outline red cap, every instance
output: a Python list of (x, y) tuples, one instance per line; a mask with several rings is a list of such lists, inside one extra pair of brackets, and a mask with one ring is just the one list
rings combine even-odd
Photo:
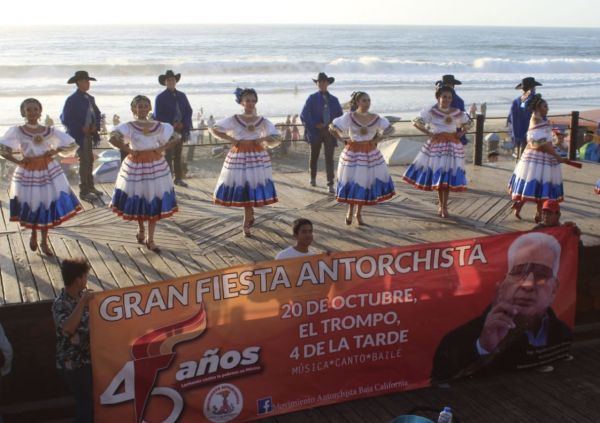
[(554, 200), (550, 199), (552, 200), (547, 200), (543, 203), (542, 210), (548, 210), (554, 212), (559, 212), (560, 210), (560, 206), (558, 201)]

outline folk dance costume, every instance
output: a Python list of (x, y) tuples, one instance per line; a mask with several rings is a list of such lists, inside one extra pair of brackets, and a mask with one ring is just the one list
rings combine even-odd
[(600, 196), (600, 179), (599, 179), (596, 184), (595, 189), (596, 194), (599, 194)]
[(380, 132), (386, 135), (393, 133), (393, 129), (388, 120), (377, 115), (368, 123), (364, 125), (357, 120), (353, 111), (333, 120), (331, 125), (340, 132), (348, 134), (350, 138), (340, 156), (337, 171), (337, 182), (336, 198), (338, 202), (362, 205), (373, 205), (391, 198), (395, 195), (394, 186), (381, 152), (371, 140)]
[(72, 217), (82, 209), (80, 203), (71, 189), (66, 177), (59, 163), (44, 154), (51, 150), (57, 150), (61, 156), (72, 156), (76, 152), (77, 145), (72, 137), (51, 127), (46, 127), (42, 133), (30, 133), (25, 126), (16, 126), (9, 129), (5, 135), (0, 138), (0, 154), (13, 154), (19, 152), (26, 158), (30, 158), (28, 162), (18, 165), (13, 175), (10, 187), (10, 220), (19, 222), (21, 226), (35, 230), (39, 229), (44, 230), (55, 227)]
[(403, 180), (419, 189), (427, 191), (446, 189), (453, 191), (466, 191), (467, 180), (464, 165), (464, 149), (457, 134), (457, 128), (469, 128), (472, 122), (466, 113), (458, 109), (450, 108), (448, 112), (441, 111), (437, 104), (428, 109), (424, 109), (413, 121), (424, 127), (428, 126), (430, 131), (434, 134), (423, 146), (412, 163), (403, 175)]
[(516, 166), (508, 186), (513, 201), (529, 201), (540, 202), (551, 199), (561, 202), (563, 199), (563, 188), (561, 166), (559, 161), (551, 154), (542, 151), (536, 148), (552, 140), (552, 127), (548, 121), (544, 121), (530, 128), (527, 133), (528, 146)]
[(124, 143), (129, 144), (134, 153), (127, 156), (122, 163), (115, 185), (110, 206), (114, 212), (125, 220), (146, 221), (156, 221), (171, 216), (178, 210), (173, 183), (169, 167), (163, 155), (153, 150), (167, 143), (174, 134), (174, 129), (170, 124), (157, 122), (151, 127), (143, 127), (133, 122), (128, 122), (117, 126), (111, 136), (122, 139)]
[(272, 178), (272, 167), (270, 158), (264, 147), (252, 140), (270, 136), (279, 138), (280, 134), (272, 123), (263, 117), (257, 117), (255, 121), (250, 123), (245, 122), (237, 114), (216, 122), (214, 127), (216, 131), (222, 132), (239, 141), (232, 146), (225, 159), (213, 196), (214, 203), (230, 207), (259, 207), (274, 203), (278, 201), (274, 184)]

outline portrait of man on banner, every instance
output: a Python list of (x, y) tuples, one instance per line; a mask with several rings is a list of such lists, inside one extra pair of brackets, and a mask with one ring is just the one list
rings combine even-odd
[(558, 318), (552, 308), (559, 283), (558, 276), (561, 254), (561, 244), (550, 234), (539, 232), (532, 232), (520, 236), (513, 241), (507, 251), (508, 268), (504, 279), (498, 283), (494, 300), (481, 315), (453, 330), (443, 337), (434, 355), (431, 379), (432, 384), (441, 383), (469, 375), (492, 373), (500, 371), (532, 368), (546, 365), (560, 359), (568, 358), (572, 335), (570, 327)]

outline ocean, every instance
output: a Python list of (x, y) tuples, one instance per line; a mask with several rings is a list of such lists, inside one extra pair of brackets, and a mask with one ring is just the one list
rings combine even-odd
[(544, 85), (538, 89), (548, 101), (552, 113), (599, 108), (600, 102), (600, 29), (477, 27), (368, 26), (199, 26), (138, 26), (2, 28), (0, 37), (0, 126), (20, 123), (19, 104), (25, 97), (36, 97), (44, 104), (44, 112), (57, 121), (65, 99), (74, 89), (65, 82), (77, 70), (86, 70), (97, 79), (90, 92), (109, 121), (115, 113), (124, 121), (131, 117), (129, 102), (134, 95), (144, 94), (153, 99), (162, 89), (156, 78), (170, 68), (183, 75), (177, 87), (187, 94), (194, 109), (194, 118), (202, 108), (205, 118), (212, 114), (217, 118), (240, 111), (232, 93), (237, 86), (255, 88), (259, 95), (258, 112), (276, 119), (300, 112), (307, 96), (316, 90), (312, 80), (322, 70), (337, 80), (329, 89), (344, 102), (355, 89), (370, 93), (373, 112), (410, 119), (422, 108), (434, 102), (434, 82), (448, 72), (464, 83), (457, 90), (467, 104), (487, 102), (488, 114), (505, 116), (512, 100), (520, 93), (513, 88), (524, 76), (533, 76)]

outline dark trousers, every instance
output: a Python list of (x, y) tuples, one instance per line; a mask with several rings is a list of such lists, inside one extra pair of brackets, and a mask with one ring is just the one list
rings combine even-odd
[(62, 370), (61, 373), (73, 395), (76, 403), (75, 408), (75, 423), (93, 423), (93, 391), (92, 372), (91, 365), (88, 364), (78, 369), (70, 370)]
[(517, 161), (519, 160), (523, 153), (527, 145), (527, 140), (524, 138), (515, 138), (514, 140), (516, 151), (517, 157)]
[(317, 175), (318, 161), (322, 144), (324, 148), (325, 164), (327, 179), (327, 185), (334, 185), (334, 151), (336, 144), (335, 138), (325, 129), (320, 131), (319, 136), (316, 140), (312, 140), (310, 144), (310, 149), (311, 151), (309, 164), (311, 180), (315, 180)]
[(94, 187), (93, 174), (92, 176), (94, 159), (92, 150), (93, 140), (91, 136), (86, 135), (83, 140), (82, 144), (78, 150), (79, 162), (80, 190), (80, 194), (89, 193)]
[(172, 174), (176, 180), (179, 179), (183, 179), (183, 172), (181, 156), (182, 156), (182, 143), (186, 141), (186, 136), (182, 136), (182, 141), (177, 143), (165, 152), (165, 159), (168, 164)]

